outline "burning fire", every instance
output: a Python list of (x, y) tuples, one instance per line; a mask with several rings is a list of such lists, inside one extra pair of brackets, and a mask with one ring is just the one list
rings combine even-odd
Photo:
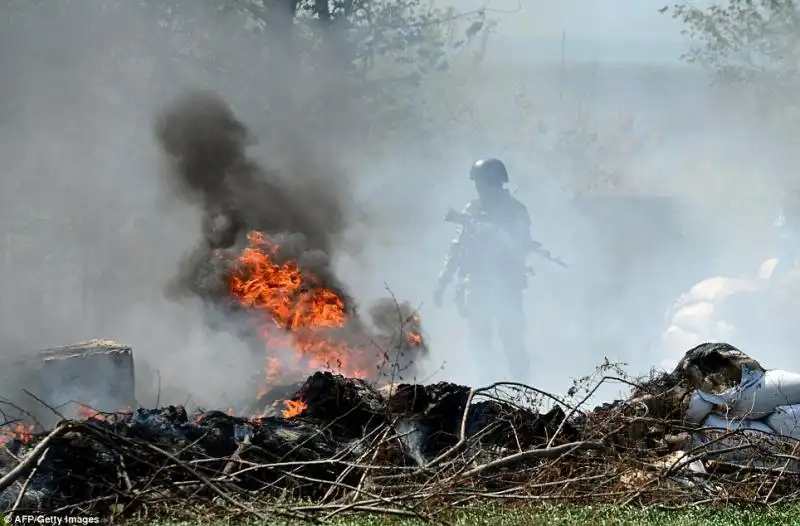
[[(25, 444), (31, 440), (36, 432), (36, 426), (18, 423), (11, 425), (11, 424), (0, 427), (0, 446), (4, 445), (10, 440), (17, 439), (20, 443)], [(83, 405), (79, 405), (76, 411), (76, 420), (106, 420), (106, 416), (88, 406)], [(127, 407), (121, 407), (116, 413), (131, 413), (131, 408)]]
[[(282, 380), (281, 375), (287, 372), (299, 372), (304, 374), (311, 370), (325, 368), (355, 378), (365, 378), (376, 369), (383, 357), (378, 351), (381, 347), (375, 344), (374, 335), (346, 329), (358, 328), (357, 322), (347, 310), (344, 299), (331, 289), (324, 287), (318, 277), (300, 268), (296, 261), (278, 262), (276, 256), (279, 247), (259, 232), (249, 232), (249, 245), (239, 256), (235, 269), (228, 278), (229, 293), (242, 305), (258, 314), (258, 326), (266, 344), (265, 371), (265, 383), (258, 398), (267, 393), (267, 388)], [(15, 439), (24, 444), (31, 440), (36, 426), (21, 424), (0, 427), (0, 447), (10, 439)], [(276, 408), (283, 404), (282, 417), (288, 419), (302, 415), (309, 407), (301, 398), (274, 402)], [(405, 347), (410, 349), (422, 347), (423, 343), (422, 335), (405, 327), (401, 331)], [(86, 405), (79, 405), (75, 412), (77, 420), (106, 420), (106, 416)], [(273, 353), (279, 349), (289, 349), (294, 351), (291, 365), (285, 363)], [(118, 409), (117, 413), (131, 413), (131, 408)], [(413, 315), (413, 322), (418, 326), (419, 316)], [(257, 422), (263, 417), (255, 416), (250, 420)], [(232, 416), (235, 411), (231, 407), (226, 413)]]
[[(254, 231), (248, 234), (249, 245), (239, 256), (236, 267), (229, 278), (228, 284), (231, 295), (241, 305), (259, 313), (259, 329), (266, 343), (265, 385), (258, 396), (266, 394), (267, 386), (276, 384), (283, 372), (328, 369), (354, 378), (366, 378), (379, 364), (378, 351), (368, 336), (362, 343), (355, 344), (352, 330), (345, 339), (345, 331), (354, 320), (346, 308), (345, 301), (334, 291), (323, 286), (318, 277), (299, 267), (296, 261), (278, 262), (276, 256), (279, 247), (262, 233)], [(285, 401), (284, 417), (299, 415), (305, 407), (302, 401)], [(273, 354), (276, 349), (290, 349), (294, 351), (291, 364), (286, 364)], [(408, 346), (413, 348), (422, 345), (422, 335), (405, 331)]]
[(76, 415), (77, 419), (82, 420), (86, 420), (95, 419), (102, 420), (105, 418), (102, 414), (95, 410), (87, 406), (79, 406), (76, 411)]
[(31, 440), (35, 431), (35, 426), (18, 423), (6, 427), (0, 428), (0, 446), (5, 445), (8, 440), (18, 439), (20, 443), (25, 444)]
[[(344, 327), (347, 321), (344, 302), (337, 294), (329, 289), (315, 286), (316, 277), (304, 273), (293, 260), (279, 265), (274, 259), (278, 247), (271, 243), (260, 232), (251, 232), (249, 236), (250, 246), (244, 250), (239, 259), (239, 267), (231, 276), (229, 285), (232, 295), (244, 306), (261, 310), (264, 314), (262, 333), (267, 342), (268, 348), (293, 348), (312, 368), (327, 367), (334, 363), (347, 374), (359, 377), (365, 376), (365, 372), (357, 366), (353, 365), (345, 343), (332, 341), (330, 331)], [(277, 357), (267, 356), (267, 381), (274, 379), (282, 365)]]
[[(105, 420), (106, 416), (90, 407), (84, 405), (80, 405), (76, 410), (76, 418), (79, 420)], [(122, 407), (115, 412), (120, 413), (131, 413), (131, 407)]]
[(301, 415), (308, 407), (306, 403), (301, 400), (285, 400), (283, 404), (287, 407), (282, 411), (282, 416), (287, 419), (295, 417)]

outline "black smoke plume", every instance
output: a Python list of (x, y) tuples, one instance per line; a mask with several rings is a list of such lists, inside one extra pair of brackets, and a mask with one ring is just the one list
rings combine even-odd
[(310, 147), (295, 156), (293, 166), (297, 173), (283, 174), (276, 169), (261, 166), (248, 156), (245, 148), (255, 142), (246, 126), (237, 119), (228, 105), (216, 93), (192, 92), (179, 97), (163, 109), (157, 120), (156, 135), (161, 148), (169, 157), (171, 166), (167, 173), (171, 187), (189, 202), (199, 205), (203, 212), (202, 238), (192, 254), (183, 263), (170, 288), (172, 294), (194, 294), (204, 299), (217, 301), (226, 295), (223, 269), (216, 266), (228, 264), (227, 258), (213, 258), (215, 251), (244, 247), (248, 231), (256, 230), (281, 240), (278, 259), (293, 259), (320, 279), (323, 285), (336, 291), (347, 301), (352, 303), (330, 266), (330, 257), (337, 239), (347, 226), (347, 204), (346, 178), (331, 164), (318, 164)]
[[(318, 161), (312, 146), (298, 141), (293, 157), (280, 168), (260, 165), (245, 150), (255, 142), (246, 126), (236, 118), (231, 108), (216, 93), (192, 92), (179, 97), (163, 109), (157, 119), (156, 134), (159, 145), (169, 160), (168, 176), (170, 185), (182, 199), (199, 206), (203, 213), (202, 236), (194, 249), (183, 261), (168, 290), (171, 297), (193, 295), (202, 299), (216, 315), (212, 317), (218, 325), (221, 311), (227, 321), (237, 318), (239, 307), (228, 292), (227, 279), (241, 252), (248, 244), (247, 233), (258, 230), (280, 247), (276, 257), (278, 264), (291, 259), (315, 277), (319, 286), (333, 290), (341, 297), (354, 322), (346, 327), (354, 340), (375, 339), (392, 348), (381, 350), (393, 360), (408, 347), (406, 331), (420, 334), (420, 323), (408, 304), (385, 300), (371, 306), (372, 328), (366, 329), (358, 319), (355, 303), (332, 268), (331, 257), (355, 210), (347, 176), (328, 158)], [(395, 369), (400, 361), (407, 375), (412, 363), (404, 357), (393, 364)]]

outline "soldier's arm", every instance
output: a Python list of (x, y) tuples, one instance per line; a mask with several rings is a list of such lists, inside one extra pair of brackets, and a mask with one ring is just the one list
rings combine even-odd
[(447, 250), (443, 267), (438, 279), (439, 283), (441, 287), (446, 287), (452, 280), (461, 263), (461, 258), (463, 250), (464, 225), (457, 225), (455, 235)]
[[(456, 272), (461, 265), (464, 248), (463, 248), (466, 235), (465, 232), (465, 225), (458, 224), (456, 228), (455, 235), (447, 250), (443, 267), (438, 280), (440, 287), (446, 287), (452, 280)], [(469, 203), (462, 209), (462, 213), (467, 214), (471, 213), (471, 203)]]

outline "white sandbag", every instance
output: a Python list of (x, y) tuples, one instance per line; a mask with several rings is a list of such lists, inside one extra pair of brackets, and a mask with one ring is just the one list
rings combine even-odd
[(712, 411), (713, 407), (713, 403), (705, 400), (698, 390), (695, 390), (691, 397), (683, 419), (689, 424), (700, 424)]
[(711, 413), (703, 422), (702, 428), (716, 429), (720, 429), (728, 431), (736, 431), (740, 430), (774, 434), (773, 428), (763, 422), (755, 420), (742, 420), (730, 419), (716, 413)]
[(789, 437), (800, 440), (800, 404), (794, 405), (789, 405), (779, 406), (775, 408), (773, 414), (767, 417), (764, 422), (772, 428), (776, 434)]
[(759, 419), (771, 414), (777, 406), (800, 404), (800, 374), (792, 372), (779, 370), (770, 370), (765, 373), (754, 371), (743, 365), (742, 370), (742, 380), (741, 385), (718, 394), (714, 394), (697, 391), (702, 398), (716, 406), (725, 406), (728, 417), (737, 418)]

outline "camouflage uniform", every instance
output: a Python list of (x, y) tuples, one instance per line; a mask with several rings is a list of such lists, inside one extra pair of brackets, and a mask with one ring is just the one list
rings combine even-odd
[(496, 328), (507, 357), (514, 370), (520, 370), (524, 381), (529, 366), (525, 344), (525, 319), (523, 307), (523, 291), (527, 286), (527, 273), (526, 258), (533, 243), (530, 233), (530, 218), (526, 207), (505, 189), (490, 201), (479, 199), (469, 202), (462, 211), (472, 219), (467, 225), (458, 225), (455, 237), (448, 249), (443, 270), (439, 277), (438, 296), (457, 274), (459, 281), (455, 297), (461, 314), (466, 318), (469, 328), (472, 352), (482, 366), (486, 364), (495, 367), (498, 362), (484, 359), (492, 356), (492, 331)]

